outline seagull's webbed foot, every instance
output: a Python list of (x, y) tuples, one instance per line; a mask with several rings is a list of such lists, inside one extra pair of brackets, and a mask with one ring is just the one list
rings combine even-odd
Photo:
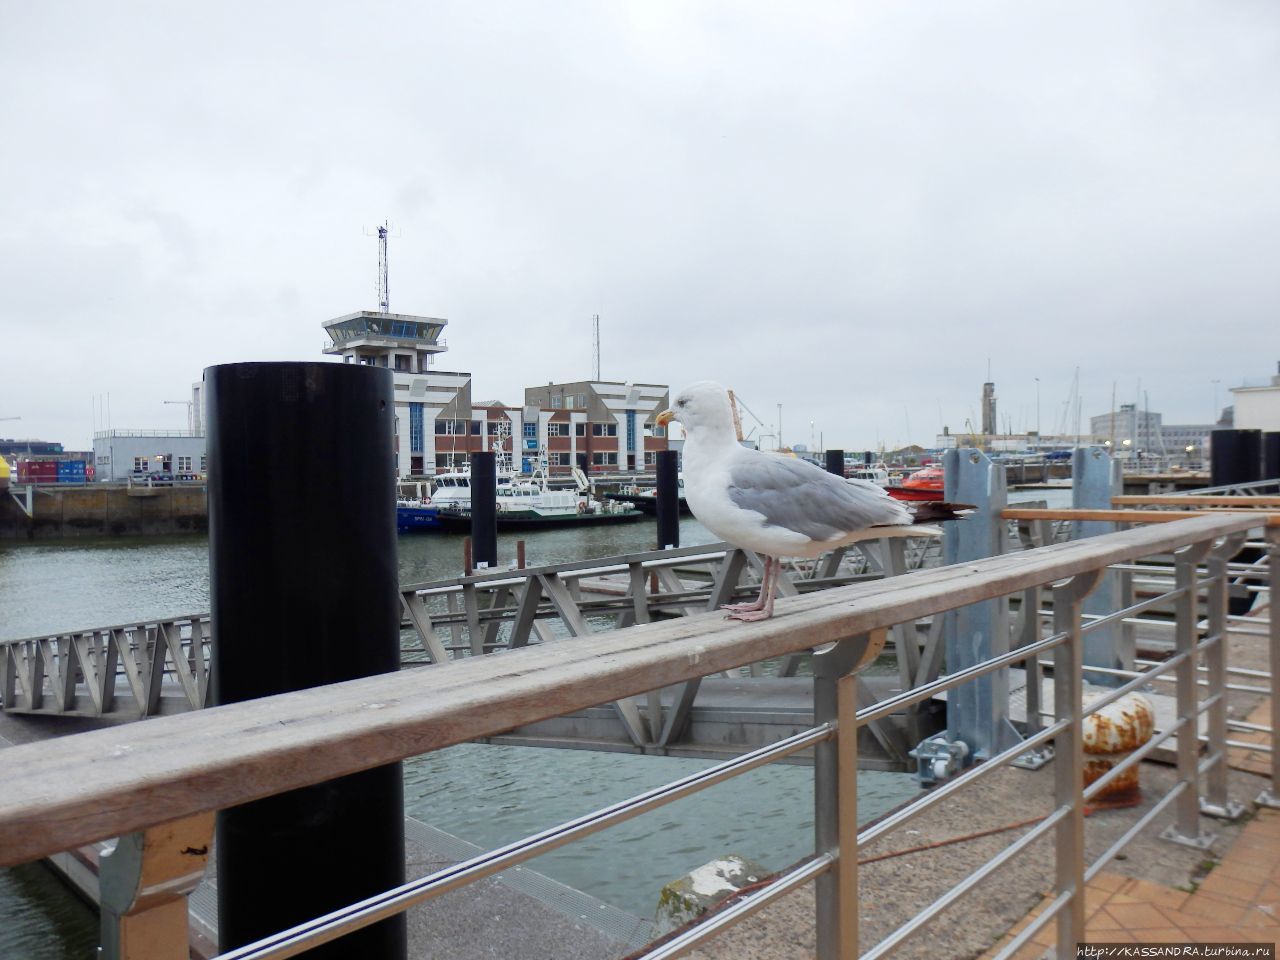
[(732, 612), (728, 614), (727, 619), (749, 622), (758, 621), (771, 618), (773, 614), (772, 610), (767, 607), (755, 610), (745, 610), (738, 612)]
[(747, 622), (769, 619), (773, 614), (774, 597), (781, 562), (776, 558), (766, 557), (764, 573), (758, 598), (754, 602), (725, 605), (720, 608), (728, 611), (726, 618)]

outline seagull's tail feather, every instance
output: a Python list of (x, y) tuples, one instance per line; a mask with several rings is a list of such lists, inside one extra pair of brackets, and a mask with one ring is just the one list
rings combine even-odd
[(944, 522), (962, 519), (977, 509), (972, 505), (960, 504), (937, 501), (920, 501), (914, 506), (913, 519), (914, 523), (933, 522)]

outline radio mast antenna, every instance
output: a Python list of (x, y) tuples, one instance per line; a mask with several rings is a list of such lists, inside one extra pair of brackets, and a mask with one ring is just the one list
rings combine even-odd
[(378, 293), (380, 310), (384, 313), (389, 313), (388, 244), (389, 220), (377, 228), (379, 250), (378, 271)]
[(600, 319), (598, 314), (593, 316), (593, 343), (594, 379), (598, 382), (601, 378), (600, 345)]

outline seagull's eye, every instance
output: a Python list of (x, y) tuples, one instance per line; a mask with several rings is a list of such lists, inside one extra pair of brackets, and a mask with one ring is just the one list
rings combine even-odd
[(681, 408), (687, 406), (687, 401), (683, 399), (677, 401), (677, 406)]

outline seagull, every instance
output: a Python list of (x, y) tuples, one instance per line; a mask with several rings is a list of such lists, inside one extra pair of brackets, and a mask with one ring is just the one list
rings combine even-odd
[(695, 517), (712, 533), (735, 546), (753, 551), (765, 560), (759, 596), (754, 602), (724, 605), (729, 618), (748, 622), (772, 617), (782, 557), (815, 558), (821, 553), (859, 540), (888, 536), (940, 536), (938, 527), (918, 525), (917, 520), (957, 519), (959, 506), (926, 502), (918, 516), (874, 483), (839, 477), (805, 461), (743, 447), (737, 439), (728, 391), (718, 383), (703, 380), (680, 391), (671, 407), (655, 417), (658, 424), (681, 422), (685, 435), (683, 454), (685, 500)]

